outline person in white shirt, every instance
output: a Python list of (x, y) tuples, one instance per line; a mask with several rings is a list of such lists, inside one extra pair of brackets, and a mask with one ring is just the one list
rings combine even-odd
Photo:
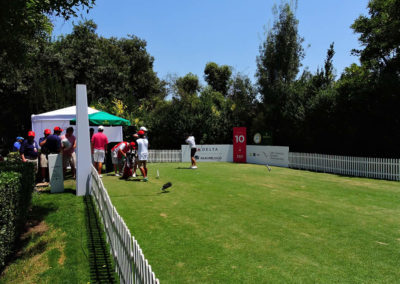
[[(147, 140), (148, 139), (147, 134), (148, 131), (146, 127), (145, 126), (141, 126), (139, 130), (139, 131), (143, 131), (144, 132), (144, 136)], [(135, 163), (133, 171), (133, 177), (136, 177), (136, 171), (138, 166), (137, 162), (136, 162), (135, 161)], [(138, 132), (136, 133), (134, 133), (133, 136), (134, 141), (136, 141), (139, 137)], [(136, 156), (136, 161), (139, 161), (138, 160)]]
[(191, 149), (191, 168), (193, 169), (197, 169), (197, 165), (195, 157), (196, 149), (195, 137), (191, 135), (184, 135), (187, 137), (185, 141), (187, 143), (188, 143)]
[(138, 158), (138, 166), (144, 178), (143, 181), (147, 182), (148, 180), (147, 173), (147, 169), (148, 149), (148, 141), (143, 130), (141, 130), (137, 133), (139, 137), (139, 138), (136, 142), (138, 149), (138, 154), (137, 152)]

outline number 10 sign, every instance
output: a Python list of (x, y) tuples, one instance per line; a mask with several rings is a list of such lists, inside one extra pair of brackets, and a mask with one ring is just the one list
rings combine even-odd
[(237, 163), (246, 163), (246, 127), (234, 127), (233, 130), (233, 161)]

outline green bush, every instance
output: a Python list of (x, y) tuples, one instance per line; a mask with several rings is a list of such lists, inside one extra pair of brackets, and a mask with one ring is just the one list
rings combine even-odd
[(19, 201), (20, 197), (19, 197), (21, 190), (21, 174), (16, 172), (1, 172), (0, 175), (0, 269), (4, 266), (6, 258), (12, 251), (14, 244), (19, 232), (18, 227), (18, 213), (20, 205)]
[(29, 208), (30, 206), (35, 183), (35, 169), (33, 164), (20, 161), (6, 161), (4, 162), (0, 162), (0, 270), (4, 265), (6, 258), (12, 251), (16, 240), (22, 231), (26, 222)]
[(6, 159), (8, 162), (12, 162), (21, 161), (20, 153), (18, 152), (11, 152), (7, 155)]
[(19, 218), (18, 222), (22, 227), (25, 223), (28, 209), (31, 203), (32, 193), (34, 189), (36, 176), (34, 164), (30, 163), (25, 163), (20, 160), (14, 161), (6, 161), (0, 163), (0, 172), (12, 171), (17, 172), (22, 174), (21, 183), (21, 188), (19, 196), (19, 201), (21, 205), (19, 215), (18, 213)]

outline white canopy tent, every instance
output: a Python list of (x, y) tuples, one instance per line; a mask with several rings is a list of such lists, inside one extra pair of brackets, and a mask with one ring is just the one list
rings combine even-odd
[[(76, 118), (76, 106), (71, 106), (69, 107), (52, 111), (46, 113), (35, 115), (36, 114), (31, 115), (32, 129), (36, 134), (36, 140), (38, 141), (40, 137), (44, 137), (44, 130), (49, 129), (53, 132), (54, 127), (59, 126), (64, 130), (61, 135), (65, 135), (65, 129), (71, 126), (76, 130), (76, 125), (70, 125), (70, 120)], [(108, 138), (109, 142), (119, 142), (123, 140), (122, 130), (122, 126), (116, 126), (112, 127), (104, 126), (104, 133)], [(95, 113), (99, 111), (89, 107), (88, 107), (88, 115)], [(90, 126), (95, 129), (95, 134), (97, 131), (97, 126)], [(77, 135), (76, 131), (74, 131), (74, 135)]]

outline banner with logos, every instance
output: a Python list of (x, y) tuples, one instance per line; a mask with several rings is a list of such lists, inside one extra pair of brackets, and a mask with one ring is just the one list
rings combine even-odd
[(289, 167), (289, 161), (288, 157), (289, 151), (289, 147), (285, 146), (258, 146), (248, 145), (247, 148), (247, 163), (256, 164), (267, 164), (270, 166)]
[(246, 135), (246, 127), (234, 127), (233, 130), (233, 162), (238, 163), (246, 163), (246, 142), (247, 144)]
[[(197, 149), (195, 157), (198, 162), (233, 162), (233, 145), (228, 145), (223, 144), (221, 145), (197, 145)], [(182, 162), (190, 162), (190, 154), (191, 150), (189, 145), (181, 145), (182, 155)]]
[[(257, 146), (249, 145), (246, 147), (247, 157), (247, 163), (254, 164), (267, 164), (271, 166), (288, 167), (289, 163), (288, 155), (289, 153), (289, 147), (285, 146)], [(197, 145), (197, 151), (195, 155), (196, 159), (200, 162), (233, 162), (233, 145)], [(189, 145), (181, 145), (182, 155), (182, 162), (190, 162), (190, 149)]]

